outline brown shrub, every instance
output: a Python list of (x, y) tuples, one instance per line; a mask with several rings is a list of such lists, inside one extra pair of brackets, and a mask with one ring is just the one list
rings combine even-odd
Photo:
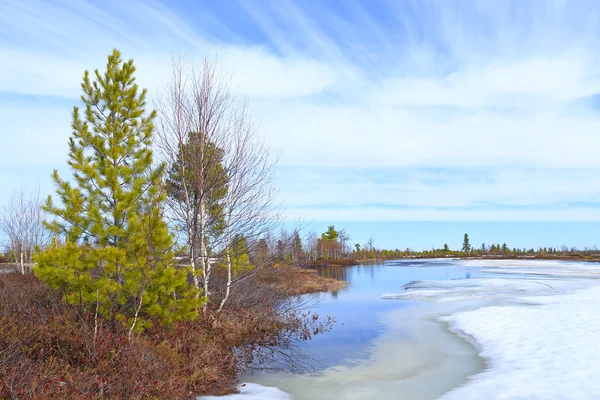
[(271, 284), (257, 285), (254, 277), (238, 287), (229, 309), (219, 314), (209, 310), (195, 321), (183, 322), (171, 327), (156, 325), (129, 341), (125, 330), (121, 325), (103, 320), (65, 304), (57, 293), (47, 288), (34, 275), (0, 274), (0, 398), (15, 399), (26, 398), (43, 399), (58, 398), (81, 399), (138, 399), (155, 398), (184, 399), (232, 387), (240, 365), (249, 365), (257, 357), (267, 356), (276, 349), (299, 340), (304, 340), (327, 329), (327, 323), (322, 325), (315, 316), (282, 309), (277, 306), (284, 295), (275, 293)]
[(214, 316), (208, 315), (194, 322), (184, 323), (171, 328), (156, 326), (128, 342), (127, 334), (121, 326), (100, 320), (94, 336), (94, 316), (82, 313), (64, 304), (56, 293), (48, 289), (32, 275), (8, 274), (0, 278), (0, 398), (54, 398), (89, 399), (104, 398), (127, 399), (162, 398), (191, 398), (214, 387), (222, 387), (232, 383), (238, 370), (231, 346), (238, 338), (224, 330), (219, 330), (214, 324)]

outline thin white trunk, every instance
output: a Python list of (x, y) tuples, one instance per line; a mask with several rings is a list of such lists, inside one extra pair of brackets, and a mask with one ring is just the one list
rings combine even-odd
[(98, 325), (98, 321), (99, 301), (99, 292), (97, 289), (96, 294), (96, 307), (94, 321), (94, 344), (95, 346), (97, 335)]
[(226, 292), (222, 300), (218, 309), (219, 313), (223, 308), (230, 295), (232, 281), (232, 277), (231, 248), (231, 235), (232, 215), (235, 204), (235, 196), (237, 193), (238, 175), (240, 150), (239, 143), (236, 143), (238, 147), (236, 148), (235, 167), (233, 171), (233, 174), (227, 197), (227, 210), (228, 208), (227, 218), (226, 253), (228, 279), (227, 277)]
[(206, 300), (203, 307), (203, 310), (206, 311), (208, 305), (210, 293), (209, 290), (209, 284), (210, 280), (211, 268), (210, 262), (208, 258), (208, 252), (206, 244), (205, 235), (206, 224), (205, 217), (205, 204), (203, 198), (201, 194), (200, 210), (199, 214), (200, 220), (200, 230), (199, 234), (200, 246), (200, 258), (201, 266), (203, 274), (203, 283), (204, 295)]
[(22, 274), (24, 275), (26, 272), (25, 273), (24, 256), (23, 250), (21, 247), (20, 256), (20, 266)]
[(229, 212), (227, 224), (226, 250), (227, 270), (228, 275), (226, 287), (226, 291), (225, 295), (222, 300), (218, 309), (219, 313), (223, 308), (230, 295), (230, 291), (232, 283), (232, 266), (230, 253), (231, 243), (231, 209)]
[[(230, 291), (232, 283), (232, 266), (230, 254), (230, 250), (228, 248), (226, 252), (228, 275), (228, 277), (226, 287), (226, 292), (224, 297), (221, 302), (217, 312), (220, 312), (223, 308), (230, 295)], [(229, 233), (228, 231), (228, 235), (229, 237)]]
[(189, 261), (191, 270), (192, 270), (192, 277), (193, 283), (196, 289), (196, 293), (195, 298), (199, 298), (200, 292), (200, 285), (196, 269), (196, 260), (195, 262), (196, 255), (194, 249), (193, 242), (190, 247), (190, 257)]
[(134, 319), (128, 333), (128, 340), (132, 340), (131, 339), (132, 334), (137, 322), (138, 316), (142, 306), (143, 302), (143, 298), (144, 290), (142, 290), (140, 297), (139, 303), (134, 315)]

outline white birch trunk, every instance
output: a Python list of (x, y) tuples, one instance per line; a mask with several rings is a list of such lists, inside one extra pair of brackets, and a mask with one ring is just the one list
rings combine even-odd
[(20, 268), (23, 275), (25, 275), (26, 271), (25, 272), (24, 257), (23, 249), (21, 247), (20, 256)]

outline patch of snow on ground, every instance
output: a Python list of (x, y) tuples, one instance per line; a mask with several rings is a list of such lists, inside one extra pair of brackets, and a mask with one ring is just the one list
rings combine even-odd
[(271, 387), (267, 387), (253, 383), (246, 383), (238, 386), (240, 393), (238, 394), (233, 394), (225, 396), (203, 396), (197, 397), (197, 400), (221, 400), (225, 399), (234, 400), (289, 400), (293, 399), (291, 395), (277, 388)]
[(490, 361), (489, 369), (472, 377), (468, 383), (442, 396), (443, 400), (462, 399), (597, 399), (600, 395), (600, 314), (599, 310), (600, 287), (593, 287), (570, 294), (522, 299), (537, 306), (505, 306), (485, 307), (472, 311), (458, 313), (441, 319), (449, 323), (454, 331), (473, 337), (481, 348), (481, 355)]

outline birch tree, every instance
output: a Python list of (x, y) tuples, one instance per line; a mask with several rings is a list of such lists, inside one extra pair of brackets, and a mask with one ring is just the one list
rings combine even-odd
[(45, 217), (45, 213), (42, 209), (43, 201), (40, 195), (39, 187), (29, 194), (21, 187), (12, 192), (8, 203), (4, 208), (0, 216), (0, 230), (8, 240), (15, 264), (17, 264), (21, 273), (25, 274), (30, 271), (33, 264), (33, 256), (36, 251), (41, 251), (49, 244), (51, 235), (49, 231), (45, 228), (43, 222)]
[(217, 74), (216, 65), (205, 59), (200, 67), (186, 63), (182, 57), (173, 57), (171, 78), (158, 100), (159, 122), (158, 146), (162, 156), (169, 166), (169, 189), (168, 193), (170, 216), (174, 225), (178, 231), (178, 239), (182, 242), (186, 260), (190, 266), (192, 278), (199, 297), (202, 292), (208, 304), (211, 292), (210, 280), (213, 269), (213, 259), (211, 253), (218, 245), (223, 232), (223, 218), (222, 207), (226, 177), (222, 170), (223, 148), (227, 138), (229, 126), (227, 125), (226, 116), (231, 106), (231, 98), (228, 84)]
[[(231, 260), (232, 252), (232, 245), (231, 238), (235, 236), (243, 236), (251, 242), (255, 242), (261, 237), (275, 228), (278, 221), (278, 217), (275, 211), (275, 204), (277, 192), (274, 183), (274, 176), (276, 161), (271, 155), (269, 149), (259, 136), (258, 131), (252, 122), (248, 113), (247, 103), (243, 102), (233, 113), (226, 160), (226, 169), (228, 177), (227, 194), (225, 206), (226, 220), (225, 254), (227, 269), (227, 280), (225, 293), (218, 310), (222, 310), (230, 295), (233, 283), (234, 272)], [(248, 257), (243, 254), (238, 254), (237, 257)]]
[[(179, 227), (179, 237), (197, 289), (202, 292), (208, 302), (217, 291), (223, 295), (217, 309), (222, 309), (233, 289), (237, 265), (249, 263), (248, 254), (237, 254), (233, 250), (235, 238), (244, 237), (247, 243), (258, 243), (277, 219), (272, 212), (275, 195), (272, 178), (275, 162), (250, 118), (246, 101), (235, 97), (230, 89), (230, 82), (218, 72), (217, 63), (206, 58), (198, 65), (187, 63), (180, 57), (173, 57), (171, 79), (158, 101), (159, 121), (159, 148), (171, 171), (169, 201), (173, 226)], [(226, 287), (213, 287), (211, 279), (214, 269), (220, 265), (226, 266)]]

